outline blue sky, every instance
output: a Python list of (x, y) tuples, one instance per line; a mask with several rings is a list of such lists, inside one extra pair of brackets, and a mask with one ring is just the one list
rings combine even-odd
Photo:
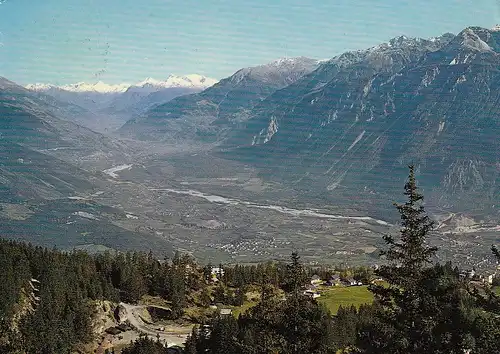
[(429, 37), (448, 32), (456, 33), (470, 25), (489, 27), (500, 21), (498, 0), (416, 0), (409, 2), (394, 0), (324, 0), (311, 1), (283, 0), (141, 0), (4, 0), (0, 1), (0, 75), (22, 84), (37, 82), (63, 84), (81, 81), (94, 82), (98, 80), (111, 83), (139, 81), (147, 77), (162, 79), (172, 73), (179, 75), (196, 73), (216, 78), (226, 77), (241, 67), (262, 64), (281, 57), (305, 56), (321, 59), (330, 58), (344, 51), (369, 47), (401, 34), (419, 37)]

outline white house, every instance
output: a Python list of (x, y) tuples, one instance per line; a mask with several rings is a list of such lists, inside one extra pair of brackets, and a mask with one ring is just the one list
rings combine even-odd
[(223, 277), (224, 273), (224, 269), (220, 267), (212, 267), (211, 272), (212, 275), (218, 276), (222, 275)]
[(313, 275), (310, 281), (311, 285), (318, 285), (322, 283), (322, 279), (317, 275)]
[(313, 290), (305, 290), (303, 294), (310, 297), (314, 299), (320, 297), (321, 295), (317, 292)]
[(220, 314), (225, 316), (233, 314), (232, 313), (232, 309), (228, 308), (224, 308), (220, 309)]
[(362, 285), (362, 283), (357, 281), (356, 280), (352, 278), (347, 278), (349, 279), (344, 279), (343, 281), (346, 286), (355, 286)]

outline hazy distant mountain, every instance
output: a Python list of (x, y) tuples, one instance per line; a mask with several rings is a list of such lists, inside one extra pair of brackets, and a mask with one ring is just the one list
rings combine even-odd
[(131, 120), (119, 130), (123, 133), (147, 140), (156, 139), (187, 138), (191, 137), (213, 140), (226, 128), (235, 122), (246, 120), (251, 111), (252, 107), (276, 91), (289, 85), (317, 68), (319, 64), (317, 60), (302, 57), (281, 59), (268, 64), (239, 70), (230, 77), (224, 79), (200, 93), (176, 98), (169, 102), (155, 107)]
[(114, 224), (116, 220), (127, 219), (126, 213), (118, 209), (100, 205), (94, 202), (73, 196), (78, 195), (91, 195), (99, 187), (97, 182), (104, 176), (76, 167), (79, 159), (105, 158), (108, 163), (112, 162), (114, 156), (122, 158), (120, 144), (88, 129), (62, 119), (53, 113), (57, 111), (64, 113), (67, 105), (47, 96), (41, 96), (0, 77), (0, 236), (21, 240), (48, 247), (56, 246), (65, 249), (88, 245), (101, 245), (118, 250), (143, 249), (145, 244), (155, 243), (151, 247), (162, 252), (170, 252), (170, 242), (139, 233), (126, 230)]
[[(74, 145), (70, 142), (65, 143), (60, 130), (57, 126), (58, 119), (51, 115), (48, 109), (42, 110), (43, 102), (38, 102), (30, 96), (28, 91), (10, 81), (0, 78), (0, 172), (2, 195), (3, 202), (21, 196), (29, 198), (49, 198), (60, 197), (66, 193), (70, 194), (92, 187), (88, 181), (89, 175), (83, 171), (52, 156), (42, 153), (50, 149), (67, 148)], [(67, 122), (61, 121), (62, 126), (66, 126)]]
[[(136, 84), (130, 86), (123, 93), (112, 100), (105, 111), (126, 113), (133, 114), (137, 114), (149, 108), (154, 104), (165, 103), (176, 97), (188, 94), (199, 92), (215, 84), (217, 80), (198, 75), (188, 75), (183, 77), (173, 76), (168, 77), (166, 81), (160, 81), (150, 78)], [(130, 109), (134, 110), (131, 113)]]
[(97, 131), (113, 130), (120, 126), (131, 117), (144, 111), (156, 104), (164, 103), (178, 96), (199, 92), (215, 84), (217, 80), (198, 75), (176, 76), (172, 75), (163, 81), (149, 78), (134, 84), (125, 83), (112, 85), (100, 81), (94, 84), (82, 82), (68, 85), (58, 86), (50, 84), (30, 84), (26, 86), (28, 90), (49, 95), (60, 101), (81, 107), (94, 114), (74, 121)]
[[(13, 146), (10, 150), (5, 150), (3, 156), (3, 167), (10, 166), (25, 166), (26, 173), (33, 173), (50, 174), (55, 173), (68, 174), (68, 177), (77, 180), (74, 184), (57, 175), (51, 183), (42, 178), (34, 178), (34, 187), (51, 190), (57, 195), (61, 195), (58, 185), (68, 187), (72, 185), (76, 190), (80, 180), (88, 181), (88, 175), (72, 166), (82, 159), (103, 159), (110, 160), (124, 157), (123, 146), (119, 143), (83, 127), (61, 118), (56, 112), (68, 114), (63, 103), (55, 102), (48, 97), (38, 95), (6, 79), (0, 78), (0, 142), (5, 146)], [(43, 166), (30, 165), (30, 160), (43, 161)], [(24, 192), (31, 186), (28, 182), (24, 187), (20, 185)], [(63, 163), (60, 159), (71, 161), (72, 165)], [(14, 178), (23, 178), (18, 173)], [(58, 158), (53, 160), (50, 155)]]
[[(223, 147), (225, 156), (254, 163), (311, 191), (311, 195), (328, 196), (337, 203), (357, 204), (361, 208), (369, 207), (376, 210), (397, 198), (407, 170), (406, 165), (412, 162), (418, 166), (419, 180), (425, 188), (429, 205), (434, 208), (451, 208), (488, 213), (498, 214), (500, 199), (500, 32), (471, 26), (456, 36), (450, 34), (428, 40), (399, 37), (385, 44), (363, 51), (345, 53), (324, 63), (315, 71), (282, 90), (275, 93), (253, 108), (251, 117), (240, 129), (233, 131)], [(375, 204), (367, 207), (368, 200)]]

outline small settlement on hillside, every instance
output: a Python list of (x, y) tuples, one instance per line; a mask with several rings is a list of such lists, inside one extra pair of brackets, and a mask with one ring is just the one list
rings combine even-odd
[(343, 278), (336, 274), (327, 279), (322, 279), (317, 275), (313, 275), (310, 280), (310, 283), (306, 285), (303, 294), (312, 297), (313, 299), (321, 296), (319, 289), (320, 286), (326, 287), (341, 286), (347, 287), (354, 286), (360, 286), (364, 284), (360, 281), (358, 281), (351, 277), (347, 278)]

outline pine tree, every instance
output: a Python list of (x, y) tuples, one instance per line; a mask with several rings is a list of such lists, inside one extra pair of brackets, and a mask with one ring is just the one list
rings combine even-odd
[(301, 263), (300, 262), (300, 257), (297, 252), (293, 252), (290, 259), (292, 261), (287, 265), (286, 272), (286, 276), (285, 283), (283, 287), (286, 292), (292, 296), (297, 297), (300, 292), (301, 288), (305, 283), (305, 272)]
[(200, 296), (200, 301), (202, 306), (207, 307), (212, 303), (211, 294), (209, 288), (205, 286), (202, 290)]
[(233, 303), (234, 306), (242, 306), (244, 303), (246, 299), (246, 291), (245, 287), (242, 286), (237, 288), (234, 294)]
[(222, 282), (219, 282), (219, 283), (216, 288), (215, 287), (213, 294), (215, 304), (216, 303), (222, 303), (222, 304), (226, 303), (226, 289)]
[(172, 272), (170, 280), (171, 298), (171, 303), (172, 317), (175, 319), (181, 318), (184, 313), (184, 309), (186, 297), (185, 278), (185, 274), (184, 269), (179, 265), (175, 265), (177, 266), (173, 266), (171, 270)]
[(209, 262), (203, 269), (203, 275), (205, 282), (210, 283), (210, 282), (212, 278), (212, 266)]
[(425, 267), (431, 263), (431, 259), (438, 248), (426, 246), (426, 240), (429, 233), (434, 228), (434, 223), (426, 214), (422, 204), (423, 196), (418, 190), (415, 177), (414, 166), (410, 164), (409, 169), (410, 171), (408, 180), (405, 185), (405, 190), (404, 194), (409, 198), (404, 204), (394, 204), (400, 214), (402, 220), (400, 234), (400, 242), (395, 241), (393, 237), (389, 235), (384, 236), (384, 240), (388, 246), (388, 250), (382, 253), (390, 263), (389, 266), (381, 267), (378, 273), (379, 276), (383, 276), (388, 282), (398, 286), (411, 287), (418, 278)]
[(409, 199), (403, 204), (395, 204), (401, 218), (400, 240), (396, 241), (391, 235), (384, 236), (388, 249), (381, 254), (386, 256), (388, 264), (380, 267), (375, 273), (386, 280), (389, 286), (377, 285), (371, 285), (370, 290), (374, 293), (376, 301), (382, 306), (382, 310), (379, 314), (376, 326), (365, 333), (360, 344), (366, 353), (417, 353), (420, 339), (419, 333), (420, 309), (422, 299), (419, 290), (420, 281), (425, 270), (431, 262), (431, 259), (437, 249), (426, 245), (427, 238), (434, 225), (426, 214), (422, 204), (423, 196), (418, 190), (415, 176), (414, 165), (409, 165), (409, 177), (404, 188), (404, 194)]
[(287, 280), (285, 290), (287, 293), (287, 305), (288, 309), (285, 312), (286, 319), (284, 325), (286, 329), (284, 335), (289, 345), (289, 349), (291, 353), (300, 353), (303, 348), (301, 348), (299, 338), (300, 332), (304, 330), (301, 319), (300, 314), (303, 309), (304, 304), (300, 302), (302, 297), (300, 292), (305, 280), (305, 273), (301, 263), (299, 255), (294, 251), (291, 256), (291, 261), (287, 266)]
[(421, 203), (423, 197), (417, 190), (413, 166), (410, 166), (410, 176), (405, 186), (405, 194), (408, 198), (407, 203), (396, 206), (401, 215), (402, 223), (400, 242), (388, 236), (384, 238), (389, 247), (385, 254), (389, 262), (375, 273), (387, 280), (388, 286), (371, 286), (370, 289), (375, 295), (377, 310), (371, 322), (362, 330), (358, 340), (359, 352), (375, 354), (417, 354), (424, 353), (447, 354), (462, 354), (468, 350), (472, 353), (493, 353), (490, 348), (500, 349), (498, 343), (493, 340), (495, 333), (493, 329), (498, 321), (497, 317), (488, 312), (475, 294), (469, 290), (466, 283), (460, 279), (458, 270), (450, 264), (429, 266), (436, 249), (426, 245), (428, 233), (432, 230), (433, 224), (427, 216)]
[(238, 332), (238, 325), (236, 319), (232, 316), (226, 316), (220, 317), (214, 319), (210, 325), (211, 329), (211, 333), (208, 345), (210, 349), (210, 353), (225, 354), (234, 354), (238, 352), (236, 351), (237, 345), (237, 341), (236, 336)]
[(163, 354), (168, 352), (167, 348), (162, 344), (158, 341), (153, 340), (148, 338), (147, 335), (139, 335), (141, 336), (127, 348), (122, 350), (121, 354)]
[(197, 326), (193, 327), (193, 328), (191, 333), (186, 340), (184, 348), (184, 353), (187, 354), (196, 354), (198, 353), (197, 348), (197, 344), (199, 341), (198, 332), (199, 330)]

